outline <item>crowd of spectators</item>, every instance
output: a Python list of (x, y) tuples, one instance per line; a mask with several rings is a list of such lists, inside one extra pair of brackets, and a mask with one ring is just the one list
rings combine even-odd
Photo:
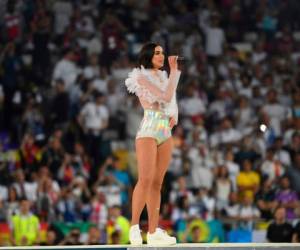
[[(246, 1), (226, 0), (182, 1), (140, 0), (136, 1), (98, 0), (2, 0), (0, 6), (0, 221), (9, 224), (11, 232), (10, 244), (20, 245), (41, 244), (47, 245), (127, 243), (130, 213), (131, 193), (137, 177), (134, 150), (135, 135), (143, 114), (137, 98), (126, 93), (124, 81), (128, 73), (135, 65), (137, 54), (143, 43), (151, 41), (161, 44), (167, 55), (178, 54), (186, 59), (179, 64), (182, 72), (177, 94), (179, 107), (179, 124), (173, 129), (174, 145), (172, 161), (164, 182), (161, 210), (161, 223), (174, 233), (181, 242), (215, 242), (234, 241), (238, 229), (248, 232), (254, 230), (259, 222), (271, 222), (267, 229), (266, 241), (300, 242), (300, 181), (300, 2), (296, 0), (274, 0)], [(84, 238), (77, 226), (64, 236), (52, 222), (74, 223), (87, 222), (92, 224)], [(47, 237), (42, 241), (39, 234), (39, 223), (48, 223)]]

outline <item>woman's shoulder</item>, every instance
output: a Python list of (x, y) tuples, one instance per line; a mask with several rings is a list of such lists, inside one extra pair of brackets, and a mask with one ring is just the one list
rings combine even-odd
[[(152, 76), (151, 69), (145, 68), (142, 66), (138, 67), (136, 67), (131, 70), (128, 75), (130, 77), (134, 76), (138, 74), (142, 74), (151, 78)], [(163, 70), (158, 70), (158, 72), (159, 76), (168, 78), (168, 74), (167, 71)]]
[(136, 76), (142, 72), (142, 69), (140, 67), (136, 67), (132, 69), (128, 74), (129, 79), (131, 77), (132, 77)]
[[(151, 69), (147, 69), (142, 66), (141, 67), (141, 73), (142, 73), (146, 75), (151, 77), (152, 76)], [(166, 77), (166, 79), (168, 75), (167, 71), (159, 69), (158, 72), (157, 70), (159, 76), (162, 77)]]
[(125, 84), (127, 88), (127, 90), (131, 93), (136, 93), (138, 87), (138, 83), (137, 80), (141, 72), (141, 69), (137, 67), (135, 68), (133, 68), (132, 71), (129, 72), (128, 75), (127, 79), (125, 79)]

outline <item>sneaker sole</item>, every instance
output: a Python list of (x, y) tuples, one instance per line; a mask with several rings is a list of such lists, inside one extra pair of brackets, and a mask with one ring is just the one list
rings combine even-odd
[(163, 243), (159, 242), (155, 243), (156, 242), (152, 243), (147, 243), (148, 246), (167, 246), (176, 245), (177, 243), (178, 242), (170, 243)]
[(135, 246), (142, 246), (143, 244), (143, 242), (130, 242), (130, 245)]

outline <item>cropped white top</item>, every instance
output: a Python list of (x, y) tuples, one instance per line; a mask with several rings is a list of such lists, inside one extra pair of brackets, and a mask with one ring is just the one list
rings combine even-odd
[[(163, 111), (166, 115), (170, 117), (174, 117), (177, 124), (178, 118), (178, 108), (176, 98), (176, 89), (179, 79), (181, 73), (178, 69), (176, 72), (170, 74), (169, 79), (166, 71), (158, 70), (158, 76), (159, 80), (154, 77), (149, 70), (141, 66), (141, 68), (135, 68), (128, 74), (128, 78), (124, 81), (127, 88), (128, 92), (133, 93), (140, 98), (145, 100), (150, 103), (158, 103), (161, 111)], [(175, 86), (171, 99), (167, 101), (162, 97), (167, 91), (169, 84), (174, 84)], [(148, 82), (143, 84), (139, 83), (138, 79), (142, 75)], [(157, 91), (153, 91), (153, 85), (157, 88), (162, 95), (158, 95)]]

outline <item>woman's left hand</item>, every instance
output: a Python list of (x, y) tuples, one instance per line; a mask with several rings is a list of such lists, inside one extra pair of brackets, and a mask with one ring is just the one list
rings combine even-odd
[(170, 117), (169, 120), (169, 125), (171, 129), (176, 125), (176, 121), (174, 117)]

